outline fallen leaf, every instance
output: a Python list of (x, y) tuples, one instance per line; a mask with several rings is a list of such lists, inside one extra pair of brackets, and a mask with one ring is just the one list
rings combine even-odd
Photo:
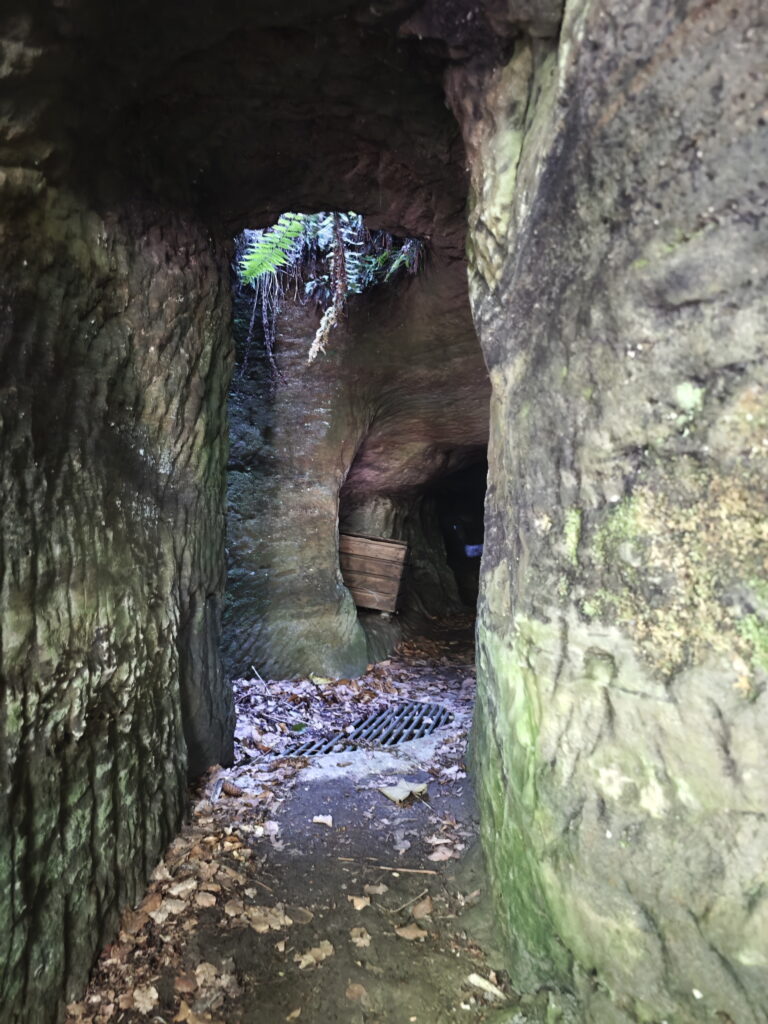
[(454, 853), (452, 849), (446, 846), (438, 846), (432, 854), (428, 855), (428, 859), (432, 861), (439, 862), (446, 861), (454, 857)]
[(327, 827), (332, 828), (333, 826), (333, 820), (331, 815), (315, 815), (312, 820), (313, 823), (326, 825)]
[(215, 984), (217, 976), (219, 972), (215, 966), (209, 962), (201, 962), (195, 969), (195, 976), (197, 983), (200, 987), (211, 986)]
[(294, 923), (301, 924), (307, 924), (311, 922), (314, 916), (313, 912), (306, 908), (291, 905), (286, 907), (285, 910), (286, 914), (291, 918)]
[(327, 940), (323, 940), (317, 947), (313, 947), (304, 953), (296, 953), (294, 957), (294, 961), (298, 962), (300, 969), (314, 966), (333, 955), (335, 951), (333, 945)]
[(276, 904), (275, 907), (257, 906), (247, 908), (244, 916), (252, 928), (258, 933), (264, 933), (270, 930), (279, 930), (292, 924), (293, 920), (284, 911), (282, 904)]
[(133, 998), (134, 1008), (143, 1014), (147, 1014), (151, 1012), (157, 1004), (159, 996), (155, 987), (151, 985), (137, 987), (133, 991)]
[(370, 1005), (370, 1000), (367, 991), (363, 985), (358, 983), (350, 983), (345, 992), (345, 997), (351, 1001), (359, 1002), (366, 1007)]
[(364, 896), (348, 895), (347, 898), (353, 905), (356, 911), (360, 911), (370, 905), (371, 901), (369, 896)]
[(301, 1014), (301, 1007), (293, 1011), (286, 1017), (286, 1021), (291, 1021), (295, 1020), (299, 1018)]
[(286, 940), (282, 939), (275, 943), (275, 947), (278, 952), (285, 952), (286, 944)]
[(143, 912), (149, 914), (157, 909), (162, 903), (162, 894), (159, 892), (152, 892), (143, 899), (138, 909)]
[(474, 986), (482, 990), (496, 999), (504, 1000), (508, 997), (494, 984), (476, 973), (473, 973), (468, 976), (467, 981)]
[(427, 790), (427, 783), (414, 783), (404, 780), (400, 780), (396, 785), (392, 786), (379, 787), (379, 791), (386, 797), (395, 803), (402, 803), (414, 796), (420, 796), (426, 794)]
[(197, 889), (197, 881), (190, 877), (182, 880), (171, 885), (168, 891), (170, 895), (174, 897), (185, 898)]
[(121, 929), (130, 935), (136, 935), (147, 923), (149, 919), (149, 915), (145, 912), (128, 910), (124, 914), (121, 923)]
[(233, 899), (230, 899), (224, 906), (224, 911), (227, 916), (234, 917), (242, 915), (245, 911), (245, 907), (242, 901)]
[(414, 919), (419, 920), (429, 916), (433, 911), (433, 906), (431, 896), (427, 896), (415, 904), (412, 909), (411, 912)]
[(196, 905), (203, 908), (208, 908), (216, 906), (216, 897), (213, 892), (205, 891), (196, 893), (195, 900)]
[(350, 937), (352, 941), (357, 947), (362, 948), (369, 947), (371, 940), (371, 936), (364, 927), (357, 927), (350, 930)]
[(382, 895), (388, 891), (389, 887), (383, 883), (377, 883), (379, 884), (364, 885), (363, 892), (369, 895)]
[(120, 995), (118, 999), (118, 1005), (121, 1010), (125, 1010), (133, 1008), (134, 1002), (132, 993), (127, 992)]
[(229, 780), (224, 780), (222, 787), (222, 792), (226, 795), (232, 797), (238, 797), (244, 795), (244, 790)]
[(412, 923), (406, 926), (396, 928), (395, 932), (398, 936), (407, 940), (412, 941), (426, 938), (429, 933), (422, 929), (417, 925)]
[(174, 982), (174, 988), (177, 993), (190, 993), (195, 992), (198, 987), (197, 979), (191, 973), (186, 973), (178, 976)]

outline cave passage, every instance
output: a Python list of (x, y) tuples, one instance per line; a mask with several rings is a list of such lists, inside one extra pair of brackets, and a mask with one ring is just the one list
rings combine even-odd
[(431, 490), (446, 549), (448, 563), (456, 578), (461, 598), (465, 605), (474, 609), (478, 600), (480, 560), (482, 555), (484, 536), (484, 508), (488, 465), (484, 455), (476, 462), (436, 482)]
[[(153, 1018), (183, 1024), (410, 1024), (697, 1021), (768, 1024), (768, 918), (765, 736), (768, 731), (768, 422), (765, 5), (761, 0), (375, 0), (8, 2), (0, 17), (0, 1022), (11, 1024), (140, 1024)], [(287, 244), (307, 218), (327, 240), (315, 302), (292, 280), (266, 326), (250, 290), (232, 288), (233, 238), (280, 223)], [(340, 575), (339, 532), (403, 540), (411, 555), (398, 614), (359, 611)], [(299, 740), (411, 700), (447, 706), (439, 728), (401, 746), (294, 757)], [(345, 288), (361, 266), (399, 248), (408, 259), (371, 288)], [(501, 927), (498, 960), (472, 945), (471, 910)], [(476, 619), (478, 687), (471, 662), (478, 544), (484, 546)], [(472, 860), (475, 787), (486, 877)], [(462, 757), (472, 716), (472, 779)], [(479, 531), (484, 452), (489, 482)], [(93, 989), (81, 992), (101, 948)]]

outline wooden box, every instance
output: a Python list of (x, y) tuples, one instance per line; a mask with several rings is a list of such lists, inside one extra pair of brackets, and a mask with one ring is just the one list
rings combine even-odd
[(358, 607), (388, 612), (395, 612), (407, 553), (407, 544), (401, 541), (376, 539), (361, 536), (341, 534), (339, 538), (340, 566), (343, 580)]

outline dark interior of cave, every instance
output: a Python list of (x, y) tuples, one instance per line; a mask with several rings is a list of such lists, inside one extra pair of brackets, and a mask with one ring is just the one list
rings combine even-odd
[(430, 489), (430, 495), (434, 501), (445, 545), (447, 560), (456, 578), (463, 604), (471, 608), (475, 607), (478, 595), (480, 562), (484, 537), (484, 508), (488, 467), (486, 456), (482, 455), (469, 465), (435, 482)]

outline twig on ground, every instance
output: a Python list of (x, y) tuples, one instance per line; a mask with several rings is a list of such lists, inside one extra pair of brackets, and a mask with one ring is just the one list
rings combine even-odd
[(424, 889), (422, 892), (397, 908), (391, 910), (387, 910), (388, 913), (393, 914), (398, 913), (428, 894), (428, 889)]

